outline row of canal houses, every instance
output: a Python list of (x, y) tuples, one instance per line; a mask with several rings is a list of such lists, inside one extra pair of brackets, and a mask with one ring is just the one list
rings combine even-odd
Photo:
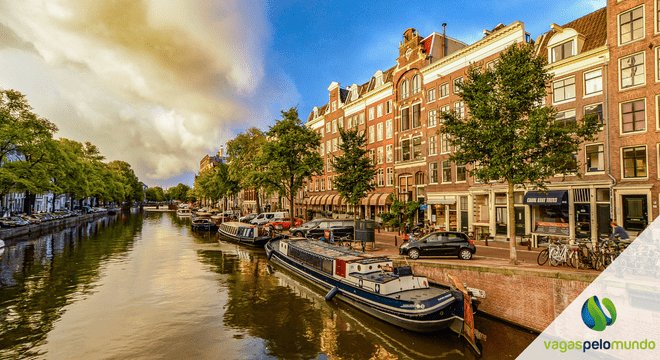
[[(328, 87), (328, 104), (314, 108), (307, 120), (307, 126), (321, 135), (322, 141), (319, 151), (326, 163), (324, 175), (313, 178), (297, 199), (299, 216), (307, 209), (339, 213), (357, 210), (361, 217), (379, 220), (379, 214), (388, 210), (391, 201), (388, 195), (394, 191), (401, 201), (417, 200), (422, 204), (417, 220), (428, 221), (437, 228), (487, 234), (496, 238), (505, 238), (507, 231), (507, 185), (500, 182), (482, 184), (467, 174), (465, 165), (450, 162), (448, 158), (454, 149), (450, 146), (445, 135), (438, 132), (440, 112), (453, 110), (463, 114), (469, 113), (459, 97), (456, 85), (464, 80), (467, 68), (475, 62), (491, 67), (503, 50), (515, 43), (534, 43), (537, 54), (547, 56), (549, 72), (555, 74), (545, 102), (558, 110), (557, 121), (571, 121), (596, 112), (602, 121), (602, 128), (595, 141), (583, 144), (576, 155), (581, 165), (574, 173), (549, 179), (549, 193), (521, 188), (515, 189), (514, 202), (517, 234), (548, 235), (569, 238), (597, 238), (610, 232), (609, 223), (613, 218), (634, 237), (658, 216), (660, 195), (658, 159), (660, 142), (658, 112), (660, 101), (660, 0), (609, 0), (606, 7), (564, 25), (550, 24), (550, 30), (533, 41), (522, 22), (496, 26), (493, 30), (484, 30), (484, 38), (470, 45), (447, 36), (444, 24), (442, 32), (423, 35), (411, 28), (404, 32), (395, 66), (385, 70), (378, 70), (367, 83), (344, 86), (334, 81)], [(363, 200), (359, 209), (350, 209), (333, 188), (332, 155), (338, 155), (339, 130), (357, 128), (366, 132), (369, 153), (377, 167), (376, 190)], [(536, 205), (542, 197), (545, 205)]]

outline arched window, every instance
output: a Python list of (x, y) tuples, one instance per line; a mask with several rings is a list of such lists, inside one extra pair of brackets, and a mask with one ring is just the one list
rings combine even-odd
[(401, 99), (405, 99), (405, 98), (409, 97), (409, 85), (408, 80), (403, 80), (403, 83), (402, 81), (400, 89), (401, 93)]
[(422, 172), (417, 172), (415, 175), (415, 185), (424, 185), (425, 183), (425, 174)]
[(421, 77), (418, 73), (418, 75), (415, 75), (412, 80), (412, 95), (414, 95), (420, 92), (421, 90)]

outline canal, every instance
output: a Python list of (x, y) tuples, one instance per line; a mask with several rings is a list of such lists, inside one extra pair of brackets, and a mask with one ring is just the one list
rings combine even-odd
[[(144, 213), (134, 212), (101, 218), (40, 237), (8, 240), (6, 249), (0, 250), (0, 359), (380, 359), (474, 359), (474, 355), (456, 335), (448, 331), (429, 334), (419, 334), (402, 330), (368, 316), (344, 304), (324, 301), (324, 294), (286, 273), (270, 266), (262, 249), (247, 249), (231, 243), (219, 243), (216, 234), (192, 232), (188, 219), (180, 219), (173, 213)], [(476, 327), (488, 336), (482, 359), (514, 359), (535, 339), (536, 335), (491, 319), (477, 316)]]

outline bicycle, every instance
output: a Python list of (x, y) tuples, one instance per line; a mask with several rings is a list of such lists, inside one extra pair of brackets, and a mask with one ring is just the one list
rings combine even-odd
[(554, 244), (557, 246), (549, 250), (548, 257), (549, 255), (549, 261), (551, 266), (557, 266), (565, 264), (571, 266), (571, 255), (574, 249), (567, 244), (565, 244), (558, 241)]

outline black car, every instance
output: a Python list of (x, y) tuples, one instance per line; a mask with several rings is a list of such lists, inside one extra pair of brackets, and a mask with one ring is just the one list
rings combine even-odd
[(411, 241), (404, 244), (399, 248), (400, 255), (407, 255), (412, 259), (416, 259), (420, 256), (458, 256), (460, 259), (469, 260), (476, 251), (476, 247), (472, 241), (468, 239), (467, 235), (461, 232), (455, 232), (439, 231), (427, 235), (418, 240)]
[(291, 229), (290, 232), (293, 236), (304, 236), (308, 238), (315, 238), (319, 239), (324, 237), (325, 233), (325, 230), (332, 230), (333, 235), (335, 238), (348, 236), (351, 240), (354, 235), (354, 220), (324, 219), (318, 219), (306, 223), (299, 227)]

